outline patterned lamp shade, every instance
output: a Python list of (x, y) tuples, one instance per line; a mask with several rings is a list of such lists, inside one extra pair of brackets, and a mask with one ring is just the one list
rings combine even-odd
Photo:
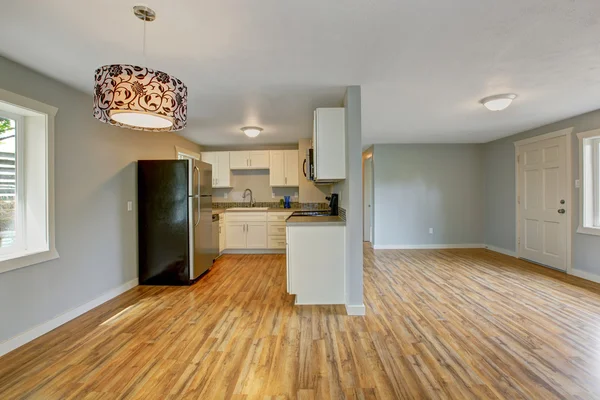
[(102, 66), (95, 71), (94, 104), (94, 117), (103, 122), (127, 128), (148, 131), (177, 131), (182, 129), (186, 126), (187, 118), (187, 87), (182, 81), (164, 72), (147, 68), (130, 65), (117, 64)]

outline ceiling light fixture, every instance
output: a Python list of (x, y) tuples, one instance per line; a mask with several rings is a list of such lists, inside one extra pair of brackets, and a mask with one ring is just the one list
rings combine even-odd
[[(103, 122), (126, 128), (148, 131), (177, 131), (182, 129), (186, 126), (187, 118), (187, 87), (183, 82), (175, 77), (164, 72), (134, 65), (124, 64), (114, 64), (100, 67), (95, 72), (94, 103), (94, 117)], [(145, 58), (146, 28), (146, 23), (156, 20), (156, 13), (150, 8), (143, 6), (135, 6), (133, 10), (136, 17), (144, 21), (143, 52)]]
[(501, 94), (487, 97), (480, 100), (480, 103), (484, 105), (488, 110), (493, 111), (500, 111), (506, 109), (512, 102), (517, 96), (516, 94)]
[(247, 126), (249, 127), (245, 127), (241, 128), (242, 132), (248, 136), (248, 137), (253, 138), (257, 137), (262, 131), (263, 129), (259, 127)]

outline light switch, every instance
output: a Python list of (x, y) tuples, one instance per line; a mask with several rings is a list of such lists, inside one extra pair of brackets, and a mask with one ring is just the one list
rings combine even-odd
[(133, 205), (132, 201), (128, 201), (127, 204), (127, 211), (130, 211), (128, 212), (132, 211), (133, 207)]
[(224, 198), (227, 199), (228, 197), (228, 193), (224, 193)]
[(581, 187), (580, 180), (578, 179), (576, 180), (575, 181), (575, 186), (576, 188), (580, 188)]
[(429, 228), (429, 234), (433, 234), (434, 233), (434, 229), (433, 228)]
[(272, 192), (272, 198), (274, 199), (276, 197), (274, 192)]

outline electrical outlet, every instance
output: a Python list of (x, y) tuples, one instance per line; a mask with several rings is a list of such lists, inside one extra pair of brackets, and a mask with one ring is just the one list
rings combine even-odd
[(227, 199), (228, 197), (228, 193), (224, 193), (224, 198)]
[(128, 201), (127, 204), (127, 211), (130, 212), (133, 210), (133, 205), (132, 201)]
[(274, 198), (276, 197), (274, 192), (272, 192), (272, 199), (276, 199)]
[(434, 233), (434, 229), (433, 228), (429, 228), (429, 234), (433, 234)]

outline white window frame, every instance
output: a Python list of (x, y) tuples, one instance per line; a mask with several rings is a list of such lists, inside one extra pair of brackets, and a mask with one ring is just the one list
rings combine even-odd
[(175, 146), (175, 151), (177, 159), (191, 159), (200, 160), (200, 154), (178, 146)]
[(582, 234), (595, 235), (600, 236), (600, 129), (584, 132), (576, 134), (579, 140), (579, 158), (580, 170), (579, 174), (580, 206), (579, 226), (577, 232)]
[(13, 246), (2, 249), (0, 247), (0, 259), (14, 253), (21, 252), (26, 248), (24, 235), (25, 222), (24, 224), (25, 216), (24, 208), (25, 206), (25, 195), (23, 174), (24, 170), (23, 158), (24, 152), (23, 147), (24, 116), (0, 109), (0, 117), (6, 118), (15, 121), (15, 156), (16, 160), (15, 169), (15, 180), (16, 190), (15, 194), (16, 206), (16, 222), (15, 226), (16, 234), (15, 240)]
[[(46, 213), (45, 236), (47, 243), (43, 248), (25, 250), (21, 252), (0, 256), (0, 273), (2, 273), (55, 259), (59, 257), (55, 244), (54, 166), (54, 141), (55, 119), (58, 109), (52, 106), (43, 103), (5, 90), (0, 88), (0, 108), (5, 112), (22, 115), (40, 117), (40, 122), (44, 128), (45, 144), (45, 180), (46, 186), (44, 195), (46, 196), (44, 204)], [(24, 191), (25, 182), (20, 186)], [(22, 155), (20, 161), (25, 160)]]

